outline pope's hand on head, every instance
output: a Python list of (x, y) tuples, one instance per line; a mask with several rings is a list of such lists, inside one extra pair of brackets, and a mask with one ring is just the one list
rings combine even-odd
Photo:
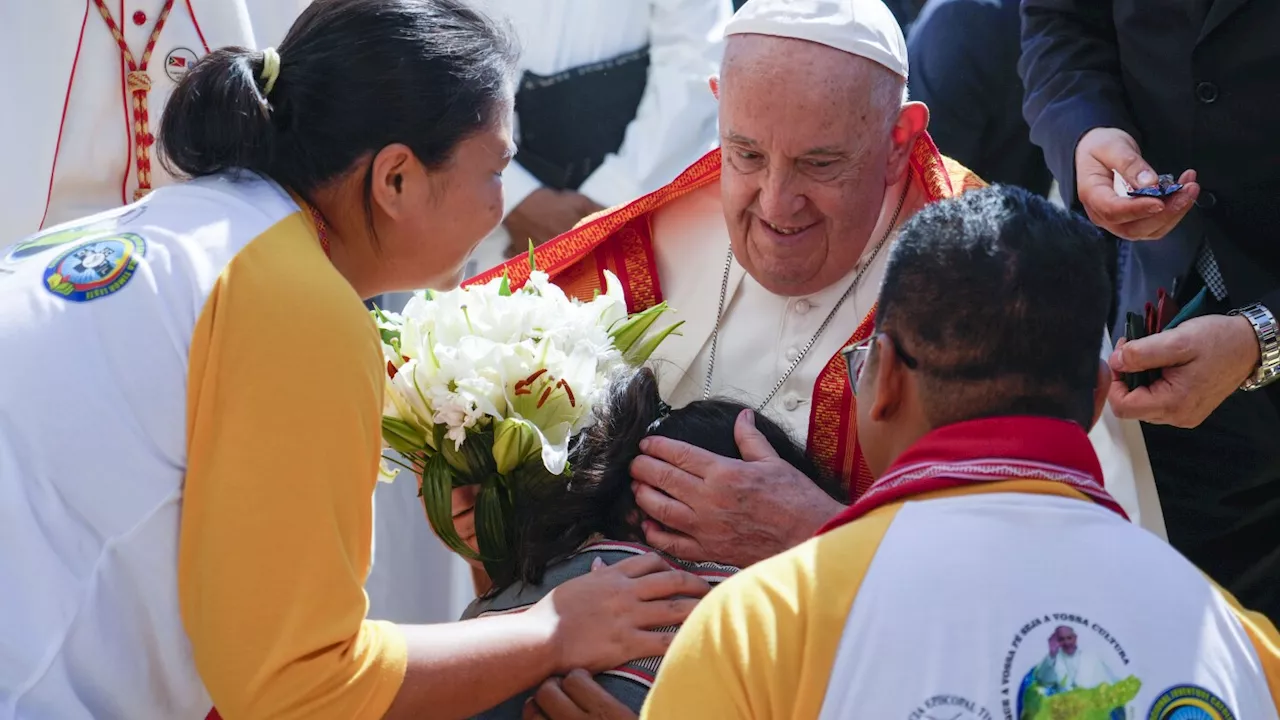
[(522, 716), (523, 720), (634, 720), (638, 715), (611, 695), (584, 670), (575, 670), (565, 677), (548, 679), (540, 686), (535, 695), (526, 702)]
[(1162, 238), (1178, 224), (1190, 209), (1200, 193), (1194, 169), (1185, 171), (1178, 179), (1183, 188), (1169, 197), (1161, 198), (1118, 196), (1115, 191), (1113, 170), (1118, 171), (1133, 188), (1151, 187), (1157, 183), (1158, 175), (1143, 158), (1136, 142), (1127, 132), (1113, 128), (1095, 128), (1084, 134), (1076, 146), (1075, 161), (1077, 195), (1091, 220), (1100, 227), (1119, 237), (1131, 240), (1149, 240)]
[(571, 229), (585, 217), (604, 208), (586, 196), (574, 191), (539, 188), (523, 200), (508, 216), (505, 223), (512, 239), (508, 254), (524, 252), (530, 239), (536, 246)]
[[(1256, 333), (1247, 319), (1239, 316), (1212, 315), (1189, 320), (1175, 328), (1133, 341), (1121, 340), (1108, 361), (1114, 376), (1109, 392), (1109, 401), (1117, 417), (1193, 429), (1201, 423), (1256, 370), (1261, 355)], [(1161, 368), (1161, 377), (1149, 386), (1130, 391), (1120, 374)]]
[(636, 659), (664, 655), (675, 634), (653, 630), (681, 624), (710, 588), (706, 582), (694, 575), (674, 568), (668, 561), (653, 553), (641, 556), (628, 558), (611, 566), (596, 558), (590, 572), (559, 585), (527, 611), (527, 619), (550, 631), (555, 656), (551, 662), (555, 673), (560, 674), (581, 668), (598, 673)]
[(647, 516), (643, 529), (649, 545), (679, 558), (692, 561), (713, 561), (743, 567), (794, 547), (810, 537), (844, 506), (819, 489), (808, 477), (781, 459), (754, 423), (754, 414), (743, 410), (735, 425), (735, 437), (743, 460), (727, 458), (669, 438), (650, 436), (641, 443), (642, 454), (632, 462), (631, 471), (637, 504)]

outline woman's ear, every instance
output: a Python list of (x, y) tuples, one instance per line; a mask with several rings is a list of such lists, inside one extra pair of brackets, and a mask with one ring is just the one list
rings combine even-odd
[(405, 212), (408, 204), (405, 189), (406, 184), (413, 181), (420, 173), (413, 172), (417, 162), (416, 155), (404, 144), (392, 144), (385, 147), (376, 154), (370, 168), (370, 186), (373, 203), (387, 215), (395, 219)]

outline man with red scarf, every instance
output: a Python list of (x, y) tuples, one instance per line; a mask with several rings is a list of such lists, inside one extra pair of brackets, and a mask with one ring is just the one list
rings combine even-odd
[[(857, 398), (857, 429), (876, 482), (808, 543), (747, 569), (706, 598), (675, 638), (645, 708), (645, 717), (926, 718), (1137, 717), (1276, 718), (1280, 687), (1280, 636), (1265, 617), (1247, 612), (1171, 547), (1131, 522), (1103, 487), (1099, 463), (1086, 434), (1102, 409), (1112, 378), (1097, 356), (1097, 326), (1106, 320), (1110, 290), (1105, 245), (1089, 224), (1020, 189), (995, 186), (929, 205), (904, 226), (889, 258), (872, 336), (846, 352)], [(1063, 626), (1117, 672), (1067, 689), (1044, 683), (1036, 672), (1049, 637)]]

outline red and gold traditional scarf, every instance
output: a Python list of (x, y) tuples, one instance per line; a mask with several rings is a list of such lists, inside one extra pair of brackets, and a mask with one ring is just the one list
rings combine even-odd
[(1101, 466), (1086, 432), (1077, 423), (1044, 417), (1016, 416), (972, 420), (945, 426), (930, 432), (905, 451), (880, 478), (852, 505), (829, 521), (818, 533), (824, 533), (858, 519), (876, 508), (928, 492), (981, 483), (1015, 480), (1038, 480), (1062, 483), (1084, 494), (1096, 503), (1128, 519), (1125, 512), (1103, 487)]

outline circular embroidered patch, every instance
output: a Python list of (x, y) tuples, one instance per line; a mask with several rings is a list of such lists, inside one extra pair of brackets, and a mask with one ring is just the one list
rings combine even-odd
[(75, 302), (87, 302), (109, 296), (124, 288), (134, 276), (140, 260), (145, 255), (146, 243), (141, 236), (129, 233), (82, 242), (57, 255), (44, 271), (44, 284), (51, 294)]
[(198, 60), (196, 53), (188, 48), (178, 47), (171, 51), (165, 59), (165, 71), (167, 75), (173, 82), (178, 83), (190, 70)]
[(1148, 714), (1148, 720), (1236, 720), (1236, 716), (1218, 696), (1203, 688), (1195, 685), (1184, 684), (1172, 687), (1157, 697)]

